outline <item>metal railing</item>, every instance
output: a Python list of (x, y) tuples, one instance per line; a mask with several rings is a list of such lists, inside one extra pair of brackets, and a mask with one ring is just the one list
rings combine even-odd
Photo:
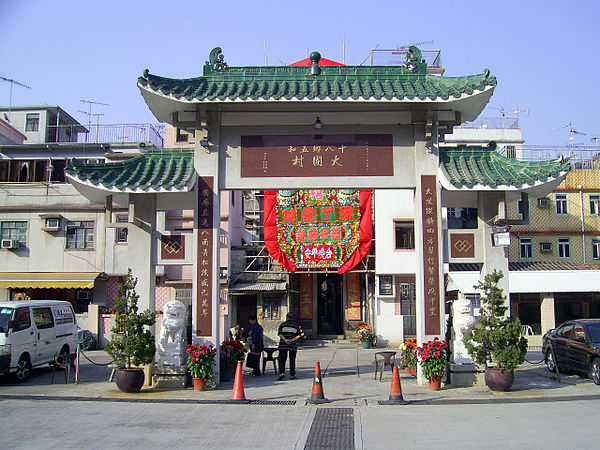
[(471, 122), (466, 122), (455, 128), (476, 129), (520, 129), (520, 117), (481, 117), (476, 120)]
[(533, 145), (513, 145), (503, 147), (498, 149), (499, 153), (510, 158), (526, 161), (539, 161), (554, 160), (561, 157), (568, 158), (575, 169), (600, 169), (600, 146), (574, 145), (555, 146)]
[(144, 123), (128, 123), (124, 124), (118, 124), (88, 125), (86, 129), (79, 125), (48, 126), (48, 142), (108, 143), (138, 143), (142, 142), (159, 147), (164, 147), (164, 125), (153, 126), (152, 124)]

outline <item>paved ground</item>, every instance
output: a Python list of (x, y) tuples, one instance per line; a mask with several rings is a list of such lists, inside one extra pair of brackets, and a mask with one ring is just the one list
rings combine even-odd
[[(310, 341), (298, 351), (296, 380), (277, 381), (272, 364), (268, 365), (265, 375), (258, 378), (244, 374), (244, 390), (247, 399), (267, 403), (283, 401), (298, 406), (304, 406), (311, 394), (316, 362), (320, 362), (323, 379), (324, 396), (332, 402), (327, 405), (334, 407), (373, 405), (388, 399), (391, 387), (392, 371), (387, 367), (382, 381), (374, 380), (374, 353), (384, 349), (363, 349), (354, 344)], [(589, 399), (600, 399), (600, 388), (589, 379), (576, 374), (562, 374), (560, 384), (543, 364), (535, 365), (526, 363), (516, 370), (515, 383), (509, 392), (493, 392), (485, 386), (461, 387), (444, 386), (440, 391), (431, 391), (425, 386), (419, 386), (414, 378), (400, 370), (403, 398), (415, 404), (518, 402), (532, 402)], [(204, 392), (196, 392), (192, 388), (180, 389), (160, 389), (156, 387), (144, 387), (140, 394), (127, 394), (120, 392), (109, 379), (111, 368), (92, 364), (81, 356), (78, 385), (72, 382), (64, 385), (64, 374), (57, 371), (53, 385), (50, 381), (52, 369), (48, 367), (36, 368), (27, 383), (13, 383), (8, 376), (0, 376), (0, 400), (16, 396), (76, 397), (90, 399), (107, 400), (111, 399), (139, 401), (224, 401), (231, 400), (233, 381), (221, 383), (218, 387)], [(104, 351), (91, 351), (84, 354), (95, 363), (105, 364), (111, 360)], [(527, 357), (531, 361), (539, 361), (542, 357), (540, 352), (530, 352)]]

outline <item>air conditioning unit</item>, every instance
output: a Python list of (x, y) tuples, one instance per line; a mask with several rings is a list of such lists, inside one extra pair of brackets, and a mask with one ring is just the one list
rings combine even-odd
[(541, 242), (540, 245), (540, 251), (543, 252), (551, 252), (552, 250), (552, 243), (550, 242)]
[(538, 207), (549, 207), (550, 205), (550, 199), (548, 198), (538, 198)]
[(91, 296), (89, 291), (78, 291), (77, 294), (77, 300), (89, 300)]
[(18, 240), (14, 239), (2, 239), (0, 243), (0, 248), (5, 249), (15, 249), (17, 248), (19, 244)]
[(47, 231), (59, 231), (60, 229), (60, 217), (49, 217), (45, 219), (45, 220), (43, 229)]

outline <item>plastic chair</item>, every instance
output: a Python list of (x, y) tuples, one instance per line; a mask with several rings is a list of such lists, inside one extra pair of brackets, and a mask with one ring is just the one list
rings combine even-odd
[(272, 361), (273, 363), (275, 374), (277, 375), (276, 359), (274, 358), (273, 353), (279, 349), (276, 348), (264, 347), (263, 350), (264, 356), (263, 354), (262, 373), (264, 375), (267, 362), (268, 361)]
[(58, 367), (64, 369), (65, 377), (65, 384), (68, 384), (69, 376), (70, 378), (71, 369), (75, 369), (75, 362), (77, 355), (75, 352), (70, 354), (55, 354), (54, 359), (54, 363), (52, 366), (51, 384), (53, 384), (55, 372)]
[(375, 353), (375, 379), (377, 378), (377, 374), (379, 367), (381, 367), (380, 376), (380, 381), (382, 381), (382, 375), (385, 367), (388, 366), (393, 370), (395, 363), (395, 358), (397, 351), (380, 351)]

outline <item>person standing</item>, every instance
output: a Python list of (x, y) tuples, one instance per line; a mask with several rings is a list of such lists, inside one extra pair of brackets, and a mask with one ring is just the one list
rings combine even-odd
[(278, 347), (279, 353), (278, 357), (279, 373), (278, 380), (285, 380), (285, 367), (288, 354), (289, 354), (289, 365), (290, 379), (295, 379), (295, 364), (298, 345), (297, 342), (301, 335), (299, 326), (294, 320), (292, 313), (287, 313), (285, 321), (281, 323), (278, 329), (278, 335), (280, 339)]
[(252, 374), (256, 376), (261, 376), (260, 365), (260, 355), (263, 349), (264, 345), (263, 327), (257, 322), (257, 315), (251, 314), (248, 319), (251, 327), (250, 334), (250, 351), (248, 358), (252, 360)]

